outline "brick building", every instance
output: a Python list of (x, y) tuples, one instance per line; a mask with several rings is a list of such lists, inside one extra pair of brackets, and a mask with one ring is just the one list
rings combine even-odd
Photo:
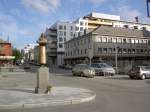
[(0, 40), (0, 66), (4, 66), (3, 65), (8, 63), (12, 63), (12, 61), (14, 58), (14, 56), (12, 56), (12, 50), (11, 43), (8, 42), (1, 39)]

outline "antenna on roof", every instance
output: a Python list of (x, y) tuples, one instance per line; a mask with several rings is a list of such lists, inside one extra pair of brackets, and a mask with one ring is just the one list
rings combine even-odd
[(147, 0), (147, 16), (150, 17), (150, 7), (149, 9), (150, 4), (150, 0)]
[(139, 21), (139, 17), (137, 15), (135, 18), (136, 23), (140, 22)]

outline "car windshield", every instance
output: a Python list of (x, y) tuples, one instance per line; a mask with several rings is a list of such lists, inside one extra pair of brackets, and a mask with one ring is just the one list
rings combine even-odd
[(111, 68), (111, 66), (105, 63), (101, 63), (100, 62), (99, 67), (104, 68)]

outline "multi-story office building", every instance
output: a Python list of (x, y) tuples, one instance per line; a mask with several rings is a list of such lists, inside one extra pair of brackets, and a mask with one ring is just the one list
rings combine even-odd
[[(47, 36), (48, 42), (47, 49), (47, 53), (50, 60), (48, 60), (48, 64), (59, 65), (60, 65), (64, 64), (64, 42), (69, 40), (73, 38), (75, 34), (75, 24), (70, 22), (58, 22), (54, 24), (54, 26), (53, 24), (49, 30), (48, 28), (46, 32), (45, 33), (46, 38)], [(51, 56), (49, 55), (52, 55), (52, 51), (53, 51), (53, 59), (50, 59)]]
[(114, 66), (116, 66), (116, 59), (117, 61), (117, 67), (119, 67), (121, 71), (124, 71), (128, 69), (133, 65), (140, 64), (145, 64), (150, 63), (150, 32), (144, 30), (132, 29), (123, 28), (117, 27), (101, 26), (86, 34), (77, 38), (74, 38), (65, 43), (65, 55), (64, 60), (65, 58), (65, 63), (71, 64), (82, 63), (89, 63), (91, 59), (91, 61), (101, 61), (106, 62)]
[(138, 21), (130, 22), (124, 21), (120, 19), (120, 16), (116, 15), (114, 15), (104, 14), (100, 13), (93, 12), (87, 15), (82, 18), (80, 18), (73, 22), (58, 22), (53, 25), (48, 29), (46, 30), (45, 35), (46, 36), (48, 40), (47, 49), (47, 54), (48, 64), (50, 64), (59, 65), (64, 64), (64, 50), (65, 52), (64, 43), (67, 41), (75, 37), (81, 36), (91, 31), (100, 26), (115, 27), (120, 28), (124, 28), (134, 30), (146, 31), (150, 31), (150, 25), (137, 22)]

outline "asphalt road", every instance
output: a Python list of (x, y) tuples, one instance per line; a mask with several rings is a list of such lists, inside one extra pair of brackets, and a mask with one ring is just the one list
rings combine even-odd
[[(0, 112), (150, 112), (150, 79), (142, 80), (131, 80), (125, 75), (117, 75), (113, 77), (97, 77), (90, 79), (91, 78), (77, 77), (72, 76), (71, 72), (69, 71), (57, 69), (52, 68), (54, 69), (50, 69), (50, 83), (54, 86), (62, 86), (77, 87), (89, 89), (95, 92), (96, 92), (96, 99), (90, 102), (86, 103), (71, 105), (47, 107), (38, 108), (24, 109), (4, 110), (0, 110)], [(0, 80), (0, 88), (23, 87), (21, 88), (27, 87), (34, 88), (36, 83), (35, 84), (36, 76), (36, 68), (32, 67), (32, 70), (22, 71), (19, 70), (13, 73), (3, 73), (1, 74), (2, 76)]]

